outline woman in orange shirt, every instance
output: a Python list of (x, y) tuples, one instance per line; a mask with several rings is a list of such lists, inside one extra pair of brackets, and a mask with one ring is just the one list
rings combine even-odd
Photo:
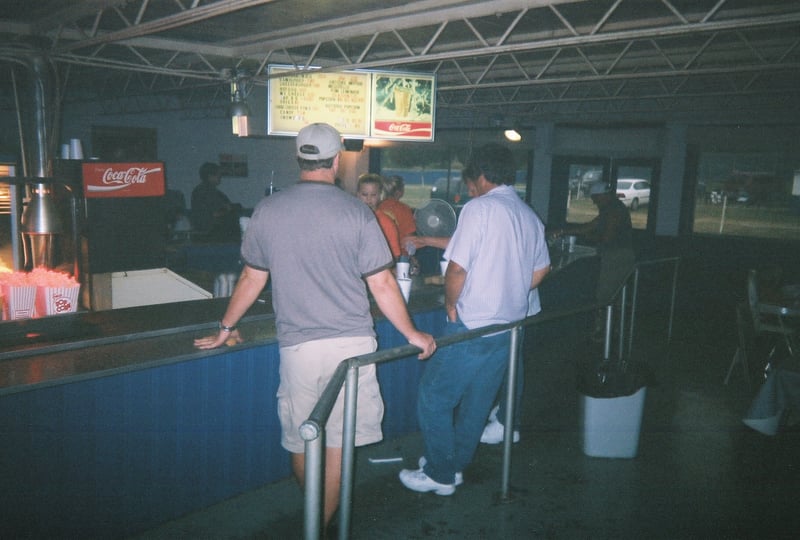
[[(416, 231), (416, 227), (414, 213), (411, 207), (400, 201), (404, 194), (404, 181), (402, 177), (398, 175), (394, 175), (385, 178), (385, 199), (379, 204), (378, 209), (393, 217), (397, 225), (399, 233), (401, 239), (414, 234)], [(405, 246), (401, 244), (401, 248), (402, 254), (407, 255)]]
[(379, 174), (370, 173), (359, 176), (356, 195), (374, 211), (379, 224), (385, 236), (391, 252), (394, 258), (397, 259), (401, 256), (400, 239), (400, 235), (396, 221), (386, 213), (378, 208), (383, 198), (384, 188), (384, 180)]

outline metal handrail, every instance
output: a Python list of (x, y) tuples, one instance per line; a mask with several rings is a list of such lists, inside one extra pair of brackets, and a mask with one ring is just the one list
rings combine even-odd
[[(304, 536), (307, 540), (320, 538), (323, 494), (323, 470), (324, 428), (343, 384), (345, 388), (343, 419), (341, 483), (339, 517), (339, 538), (345, 539), (349, 537), (350, 524), (355, 440), (355, 422), (358, 370), (361, 366), (383, 363), (417, 354), (422, 350), (415, 346), (406, 345), (343, 360), (337, 367), (308, 419), (302, 423), (299, 429), (301, 438), (305, 441)], [(538, 324), (599, 309), (600, 303), (578, 308), (536, 315), (512, 323), (498, 324), (441, 337), (436, 340), (437, 349), (486, 335), (510, 330), (509, 374), (508, 381), (509, 394), (505, 421), (507, 426), (512, 420), (516, 370), (518, 329), (523, 326)], [(504, 464), (501, 497), (507, 498), (509, 489), (511, 438), (514, 430), (505, 430)]]
[[(417, 354), (422, 350), (414, 345), (406, 345), (345, 359), (337, 367), (310, 415), (299, 427), (300, 437), (305, 441), (304, 536), (306, 540), (320, 539), (323, 498), (323, 465), (325, 426), (343, 384), (345, 388), (343, 419), (341, 480), (339, 518), (339, 539), (349, 538), (354, 470), (356, 406), (359, 368), (366, 365), (385, 363)], [(513, 425), (516, 370), (519, 354), (519, 330), (523, 327), (537, 325), (605, 308), (607, 312), (604, 349), (605, 359), (609, 357), (613, 308), (619, 295), (621, 313), (625, 312), (627, 283), (634, 275), (634, 291), (630, 326), (629, 349), (632, 344), (639, 270), (640, 266), (674, 261), (669, 328), (669, 339), (671, 339), (676, 292), (678, 257), (660, 259), (637, 262), (608, 303), (593, 303), (574, 308), (537, 314), (515, 322), (493, 325), (441, 337), (436, 340), (437, 349), (490, 334), (510, 331), (507, 405), (504, 426)], [(504, 454), (500, 499), (509, 499), (510, 459), (513, 431), (507, 428), (504, 432)], [(620, 316), (619, 347), (621, 360), (624, 340), (624, 316)]]

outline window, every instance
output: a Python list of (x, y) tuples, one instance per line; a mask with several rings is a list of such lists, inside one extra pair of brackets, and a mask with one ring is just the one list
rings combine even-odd
[[(380, 149), (380, 173), (384, 176), (399, 175), (404, 179), (405, 191), (403, 201), (414, 209), (423, 206), (432, 198), (447, 200), (457, 211), (470, 199), (462, 177), (462, 171), (468, 160), (472, 148), (490, 141), (477, 142), (467, 135), (462, 138), (466, 142), (407, 143)], [(513, 151), (517, 170), (515, 188), (520, 196), (525, 200), (527, 189), (527, 174), (530, 156), (530, 151), (522, 145), (507, 145)]]
[(795, 240), (800, 239), (800, 170), (797, 161), (777, 152), (730, 153), (720, 152), (706, 152), (699, 155), (697, 168), (693, 228), (694, 233)]

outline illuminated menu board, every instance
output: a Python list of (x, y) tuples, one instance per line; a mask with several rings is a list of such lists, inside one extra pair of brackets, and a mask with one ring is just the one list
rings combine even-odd
[(298, 71), (288, 66), (269, 66), (267, 133), (271, 135), (294, 135), (305, 125), (315, 122), (326, 122), (337, 128), (345, 138), (367, 138), (424, 141), (433, 141), (434, 97), (434, 75), (428, 75), (387, 72), (348, 71), (344, 72)]

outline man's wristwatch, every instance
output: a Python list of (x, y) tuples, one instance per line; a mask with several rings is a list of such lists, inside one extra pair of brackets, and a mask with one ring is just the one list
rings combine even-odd
[(236, 326), (226, 326), (221, 320), (219, 323), (219, 330), (222, 331), (230, 333), (236, 330)]

